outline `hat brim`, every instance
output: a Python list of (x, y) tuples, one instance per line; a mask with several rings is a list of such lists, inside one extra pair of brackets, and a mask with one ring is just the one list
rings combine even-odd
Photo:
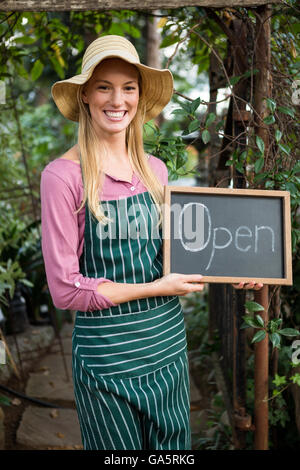
[[(144, 122), (148, 122), (158, 116), (171, 99), (173, 94), (173, 80), (172, 73), (167, 69), (156, 69), (124, 58), (116, 55), (109, 55), (104, 59), (116, 57), (120, 58), (131, 64), (136, 66), (140, 73), (142, 81), (143, 91), (143, 98), (146, 105)], [(79, 118), (79, 107), (77, 99), (77, 95), (78, 87), (86, 83), (91, 77), (95, 68), (101, 61), (101, 59), (86, 72), (58, 82), (54, 83), (51, 89), (52, 96), (58, 108), (64, 117), (72, 121), (78, 122)]]

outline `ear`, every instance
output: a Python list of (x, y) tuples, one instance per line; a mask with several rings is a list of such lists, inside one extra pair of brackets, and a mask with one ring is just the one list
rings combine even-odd
[(87, 104), (88, 104), (88, 100), (86, 92), (86, 91), (85, 87), (82, 91), (81, 97), (82, 95), (82, 101)]

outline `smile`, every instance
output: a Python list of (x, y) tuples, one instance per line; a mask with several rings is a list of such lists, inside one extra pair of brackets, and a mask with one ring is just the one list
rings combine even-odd
[(111, 120), (122, 120), (127, 112), (128, 111), (116, 111), (118, 112), (112, 111), (104, 111), (105, 115)]

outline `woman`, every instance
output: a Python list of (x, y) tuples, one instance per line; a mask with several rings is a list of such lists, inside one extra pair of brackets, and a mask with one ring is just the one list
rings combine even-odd
[[(62, 156), (49, 163), (43, 171), (41, 181), (42, 221), (42, 246), (48, 284), (54, 304), (61, 309), (77, 310), (72, 341), (74, 390), (84, 449), (166, 449), (173, 450), (190, 449), (189, 402), (189, 382), (185, 332), (181, 307), (177, 296), (203, 290), (202, 275), (162, 274), (162, 256), (161, 205), (163, 201), (163, 186), (169, 182), (166, 165), (158, 158), (144, 154), (142, 135), (142, 124), (158, 115), (171, 98), (173, 91), (172, 74), (167, 70), (157, 70), (140, 64), (138, 54), (130, 42), (120, 36), (106, 36), (96, 39), (84, 53), (81, 75), (53, 84), (52, 95), (59, 109), (66, 118), (79, 122), (78, 143)], [(261, 288), (251, 283), (245, 288)]]

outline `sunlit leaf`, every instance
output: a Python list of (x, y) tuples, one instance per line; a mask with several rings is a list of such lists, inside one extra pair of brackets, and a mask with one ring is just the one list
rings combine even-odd
[(300, 332), (298, 330), (290, 328), (286, 328), (279, 330), (278, 333), (284, 336), (287, 336), (292, 337), (300, 335)]
[(246, 309), (250, 312), (263, 311), (264, 309), (264, 307), (258, 303), (253, 301), (247, 301), (245, 304)]
[(266, 334), (265, 330), (259, 330), (261, 331), (257, 331), (254, 335), (251, 342), (254, 343), (262, 341), (264, 338), (265, 340)]
[(210, 133), (206, 128), (202, 133), (201, 137), (205, 145), (206, 144), (210, 141), (211, 135), (210, 137)]
[(256, 143), (262, 155), (264, 154), (265, 146), (264, 142), (260, 136), (256, 136)]
[(31, 79), (34, 81), (36, 81), (40, 76), (42, 72), (44, 67), (43, 63), (39, 60), (36, 60), (34, 64), (31, 71)]
[(294, 109), (282, 106), (278, 106), (278, 111), (282, 112), (284, 114), (288, 115), (292, 117), (295, 117), (295, 113)]

